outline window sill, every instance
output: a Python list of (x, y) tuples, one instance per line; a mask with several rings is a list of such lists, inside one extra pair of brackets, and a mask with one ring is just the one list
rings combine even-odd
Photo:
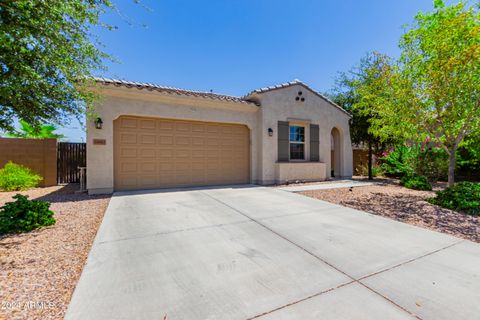
[(288, 161), (278, 161), (275, 163), (291, 163), (293, 164), (298, 163), (302, 164), (300, 163), (323, 163), (319, 161), (303, 160), (290, 160)]

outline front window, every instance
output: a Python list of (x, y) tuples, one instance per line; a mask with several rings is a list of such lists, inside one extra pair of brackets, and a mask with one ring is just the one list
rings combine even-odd
[(305, 160), (305, 127), (301, 126), (290, 126), (289, 129), (290, 152), (290, 160)]

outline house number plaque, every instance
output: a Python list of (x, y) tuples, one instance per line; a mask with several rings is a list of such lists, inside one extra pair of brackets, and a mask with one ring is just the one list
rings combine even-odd
[(93, 144), (96, 145), (106, 145), (106, 140), (104, 139), (93, 139)]

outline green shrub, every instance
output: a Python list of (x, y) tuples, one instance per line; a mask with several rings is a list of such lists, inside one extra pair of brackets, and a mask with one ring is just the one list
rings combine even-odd
[(472, 215), (480, 215), (480, 183), (466, 182), (460, 182), (451, 187), (449, 187), (442, 191), (438, 191), (435, 198), (428, 199), (430, 203), (454, 210), (463, 212)]
[(414, 170), (416, 174), (421, 175), (427, 177), (429, 181), (447, 180), (448, 174), (448, 156), (447, 152), (443, 149), (435, 147), (429, 148), (425, 147), (418, 150), (417, 154), (413, 161)]
[(399, 146), (389, 152), (384, 153), (383, 157), (380, 159), (381, 163), (380, 167), (384, 174), (389, 177), (393, 177), (400, 178), (406, 175), (412, 175), (414, 172), (414, 168), (412, 164), (412, 158), (414, 158), (413, 149), (409, 147), (403, 146)]
[(410, 189), (421, 190), (425, 190), (429, 191), (433, 189), (430, 183), (426, 177), (424, 176), (414, 174), (412, 175), (406, 175), (402, 177), (400, 181), (400, 185)]
[(50, 203), (45, 201), (37, 200), (28, 200), (28, 197), (20, 194), (18, 194), (12, 197), (17, 201), (7, 203), (2, 207), (0, 209), (0, 234), (23, 232), (30, 231), (45, 226), (53, 225), (56, 221), (53, 217), (54, 213), (49, 209)]
[(458, 149), (457, 153), (457, 157), (456, 164), (457, 162), (456, 171), (456, 177), (462, 177), (462, 180), (475, 181), (480, 181), (480, 136), (474, 145), (473, 141), (468, 141), (468, 146), (462, 146)]
[(7, 191), (11, 191), (26, 190), (37, 186), (42, 179), (42, 177), (36, 174), (31, 170), (21, 165), (16, 164), (12, 162), (8, 162), (0, 171), (0, 189)]
[(422, 144), (418, 144), (413, 146), (406, 146), (402, 145), (397, 147), (391, 151), (384, 154), (380, 159), (382, 169), (385, 175), (391, 177), (401, 178), (405, 176), (412, 176), (416, 175), (425, 177), (430, 181), (436, 181), (440, 179), (446, 179), (448, 170), (448, 155), (444, 149), (433, 147), (429, 147), (427, 142)]
[[(368, 176), (368, 164), (359, 166), (356, 173), (361, 176)], [(383, 173), (380, 166), (375, 165), (373, 166), (372, 167), (372, 176), (374, 177), (381, 176)]]

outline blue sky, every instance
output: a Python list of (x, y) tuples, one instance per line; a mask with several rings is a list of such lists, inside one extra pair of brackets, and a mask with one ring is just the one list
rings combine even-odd
[[(163, 85), (235, 95), (243, 95), (253, 89), (299, 79), (317, 90), (324, 92), (330, 89), (338, 72), (350, 69), (366, 53), (373, 50), (397, 57), (399, 53), (398, 41), (404, 30), (404, 26), (412, 23), (414, 15), (419, 11), (431, 11), (433, 0), (404, 0), (400, 1), (382, 0), (330, 0), (211, 0), (205, 1), (183, 0), (142, 0), (143, 6), (135, 4), (132, 0), (113, 0), (118, 10), (105, 15), (102, 21), (118, 27), (115, 31), (95, 30), (106, 51), (117, 59), (119, 63), (107, 63), (109, 70), (97, 75), (143, 82), (150, 82)], [(80, 141), (86, 135), (75, 122), (60, 130), (72, 141)]]

